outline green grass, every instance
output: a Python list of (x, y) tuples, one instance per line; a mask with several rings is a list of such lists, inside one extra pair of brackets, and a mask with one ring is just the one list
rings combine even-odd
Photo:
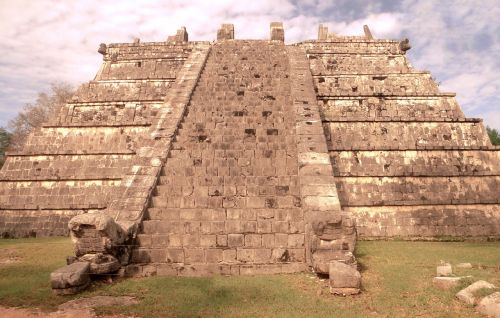
[(157, 277), (138, 279), (126, 279), (110, 284), (104, 282), (96, 283), (87, 291), (77, 296), (63, 297), (52, 295), (48, 281), (48, 275), (54, 269), (64, 264), (64, 257), (71, 254), (72, 246), (68, 239), (27, 239), (23, 240), (0, 240), (0, 261), (8, 254), (18, 253), (23, 262), (0, 265), (0, 304), (8, 306), (36, 306), (46, 310), (54, 310), (57, 305), (76, 297), (88, 297), (96, 295), (133, 295), (139, 299), (139, 304), (97, 308), (98, 314), (112, 314), (119, 313), (144, 317), (357, 317), (480, 317), (472, 308), (464, 305), (453, 297), (459, 288), (448, 291), (442, 291), (434, 288), (431, 282), (440, 259), (454, 264), (469, 262), (476, 266), (471, 269), (454, 269), (455, 275), (473, 275), (473, 281), (483, 279), (500, 287), (500, 275), (497, 267), (500, 263), (500, 242), (486, 243), (446, 242), (411, 242), (395, 241), (359, 242), (357, 253), (363, 277), (363, 293), (353, 297), (335, 297), (329, 294), (326, 281), (322, 281), (307, 273), (289, 275), (197, 278)]
[[(69, 238), (39, 238), (37, 239), (0, 239), (0, 304), (8, 306), (40, 306), (48, 309), (52, 308), (61, 303), (61, 300), (53, 296), (50, 291), (49, 274), (55, 269), (65, 265), (65, 256), (73, 254), (73, 248)], [(5, 264), (4, 262), (9, 259), (15, 262)]]

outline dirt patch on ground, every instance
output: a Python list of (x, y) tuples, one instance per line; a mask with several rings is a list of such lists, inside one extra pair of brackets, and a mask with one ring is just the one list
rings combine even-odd
[(22, 261), (22, 257), (21, 257), (19, 252), (15, 249), (11, 249), (8, 248), (0, 250), (0, 265), (5, 265), (14, 263), (18, 263)]
[[(119, 304), (128, 304), (137, 303), (135, 298), (126, 296), (120, 297), (102, 296), (76, 299), (65, 303), (58, 307), (58, 311), (49, 313), (43, 312), (37, 309), (16, 308), (12, 308), (0, 306), (0, 317), (7, 318), (72, 318), (76, 317), (81, 318), (92, 318), (96, 317), (93, 308), (100, 306), (114, 305)], [(103, 316), (107, 318), (123, 318), (126, 316), (116, 315), (111, 316)]]

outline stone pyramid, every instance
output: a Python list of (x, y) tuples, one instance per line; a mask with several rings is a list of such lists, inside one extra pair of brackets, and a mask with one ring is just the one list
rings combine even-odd
[[(234, 25), (223, 24), (214, 43), (189, 41), (185, 27), (165, 42), (100, 45), (99, 51), (105, 57), (95, 79), (81, 86), (59, 115), (31, 134), (22, 151), (9, 154), (0, 174), (0, 231), (4, 237), (67, 235), (68, 229), (75, 243), (76, 256), (68, 261), (90, 264), (88, 273), (103, 273), (120, 270), (125, 276), (287, 273), (308, 270), (331, 275), (332, 261), (357, 267), (353, 253), (356, 239), (437, 239), (451, 237), (499, 239), (500, 235), (500, 149), (491, 145), (481, 120), (465, 118), (452, 93), (441, 93), (429, 72), (415, 71), (404, 54), (410, 47), (408, 41), (375, 40), (367, 26), (363, 37), (337, 36), (320, 25), (318, 39), (285, 46), (285, 32), (281, 23), (271, 23), (270, 40), (235, 40)], [(82, 284), (56, 285), (56, 289), (79, 288)], [(352, 286), (333, 285), (348, 293)]]

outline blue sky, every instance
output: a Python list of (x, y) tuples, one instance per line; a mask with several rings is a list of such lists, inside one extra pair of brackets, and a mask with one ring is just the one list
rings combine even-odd
[(456, 92), (459, 103), (468, 117), (482, 117), (488, 125), (500, 129), (500, 106), (497, 101), (500, 90), (500, 0), (464, 1), (429, 0), (379, 1), (344, 0), (336, 1), (314, 0), (297, 1), (287, 0), (262, 1), (258, 0), (246, 1), (180, 1), (148, 0), (120, 1), (95, 0), (77, 1), (33, 0), (0, 0), (0, 126), (5, 126), (22, 108), (24, 104), (34, 101), (38, 92), (48, 91), (51, 82), (59, 80), (76, 85), (94, 78), (103, 57), (97, 53), (98, 43), (129, 42), (137, 36), (143, 41), (162, 41), (183, 25), (187, 27), (191, 40), (214, 40), (220, 23), (235, 23), (236, 38), (268, 38), (268, 29), (270, 21), (284, 21), (286, 41), (290, 43), (316, 37), (319, 23), (328, 23), (330, 31), (346, 35), (361, 35), (363, 24), (368, 24), (375, 38), (401, 39), (408, 36), (413, 47), (408, 54), (413, 66), (418, 69), (431, 71), (442, 91)]

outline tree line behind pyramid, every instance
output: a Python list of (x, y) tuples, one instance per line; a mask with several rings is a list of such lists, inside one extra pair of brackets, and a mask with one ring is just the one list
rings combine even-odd
[[(83, 84), (48, 115), (6, 154), (0, 177), (0, 231), (3, 237), (70, 235), (75, 243), (75, 255), (68, 258), (68, 265), (52, 274), (52, 286), (58, 294), (73, 293), (87, 287), (92, 274), (118, 273), (124, 276), (177, 275), (181, 276), (269, 274), (311, 270), (330, 276), (331, 293), (350, 294), (359, 292), (360, 280), (354, 250), (357, 239), (389, 239), (434, 240), (454, 238), (495, 240), (500, 237), (499, 150), (489, 139), (498, 140), (498, 131), (485, 129), (481, 119), (465, 117), (452, 92), (441, 92), (429, 72), (413, 69), (405, 53), (411, 48), (409, 40), (376, 40), (366, 25), (363, 36), (339, 36), (320, 24), (317, 39), (286, 45), (283, 24), (272, 22), (267, 40), (237, 40), (233, 24), (222, 24), (215, 42), (190, 41), (185, 27), (165, 41), (101, 44), (97, 51), (104, 56), (95, 79)], [(2, 131), (3, 144), (8, 143), (8, 134)]]

